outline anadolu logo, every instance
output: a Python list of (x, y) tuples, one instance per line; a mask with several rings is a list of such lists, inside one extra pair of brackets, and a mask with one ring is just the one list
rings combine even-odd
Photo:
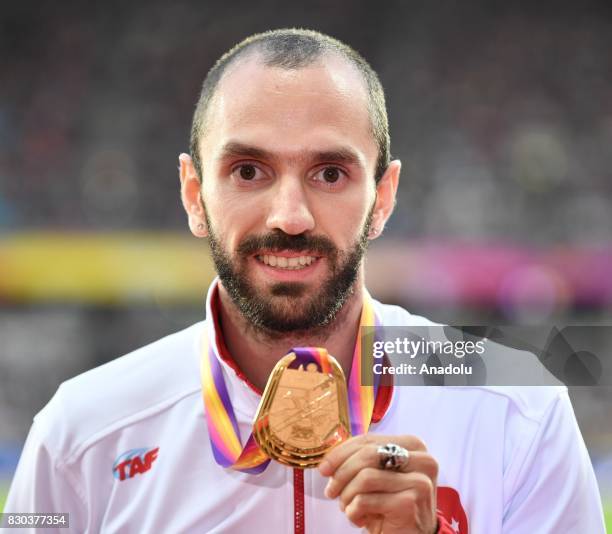
[(156, 459), (160, 447), (148, 448), (140, 448), (128, 450), (120, 455), (116, 460), (113, 466), (113, 476), (121, 481), (134, 477), (135, 475), (144, 473), (150, 470), (153, 463)]

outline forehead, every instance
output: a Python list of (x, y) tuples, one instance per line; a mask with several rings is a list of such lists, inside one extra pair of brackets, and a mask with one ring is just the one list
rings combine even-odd
[(229, 66), (218, 86), (210, 105), (206, 123), (206, 131), (200, 147), (204, 153), (231, 140), (258, 146), (278, 152), (293, 152), (302, 149), (325, 149), (329, 145), (350, 145), (355, 150), (360, 152), (366, 161), (374, 161), (377, 155), (377, 147), (373, 138), (368, 103), (368, 95), (364, 79), (357, 69), (338, 55), (328, 54), (304, 68), (288, 69), (265, 65), (258, 54), (254, 53)]

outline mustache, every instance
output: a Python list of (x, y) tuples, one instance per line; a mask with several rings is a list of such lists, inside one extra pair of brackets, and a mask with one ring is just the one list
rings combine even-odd
[(327, 255), (329, 256), (337, 254), (337, 249), (331, 240), (324, 236), (301, 234), (293, 235), (287, 234), (281, 231), (276, 231), (269, 234), (258, 236), (250, 236), (245, 238), (240, 244), (237, 249), (237, 253), (242, 256), (246, 256), (251, 255), (263, 249), (275, 251), (289, 250), (295, 252), (302, 252), (307, 251), (322, 255)]

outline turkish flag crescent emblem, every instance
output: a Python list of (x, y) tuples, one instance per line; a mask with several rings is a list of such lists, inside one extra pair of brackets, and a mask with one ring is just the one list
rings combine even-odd
[(437, 488), (437, 510), (440, 521), (440, 533), (457, 534), (469, 534), (468, 523), (466, 513), (462, 506), (459, 494), (455, 489), (442, 486)]

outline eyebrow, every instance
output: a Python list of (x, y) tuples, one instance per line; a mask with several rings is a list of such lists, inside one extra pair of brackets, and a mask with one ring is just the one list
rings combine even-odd
[[(305, 151), (299, 154), (296, 159), (322, 161), (328, 161), (358, 166), (365, 169), (365, 164), (357, 152), (350, 148), (341, 146), (323, 150)], [(256, 159), (269, 160), (278, 159), (278, 156), (271, 152), (262, 148), (233, 141), (228, 141), (221, 149), (219, 159), (223, 160), (235, 157), (248, 157)]]

